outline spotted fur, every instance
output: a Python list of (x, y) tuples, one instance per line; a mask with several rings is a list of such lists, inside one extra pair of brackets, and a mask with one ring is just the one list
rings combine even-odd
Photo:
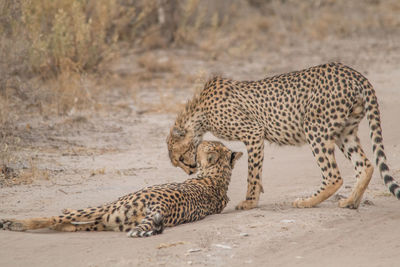
[(223, 210), (228, 202), (227, 192), (234, 163), (241, 157), (242, 152), (233, 152), (219, 142), (208, 142), (204, 141), (198, 147), (197, 155), (199, 172), (196, 178), (189, 179), (182, 183), (172, 183), (148, 187), (134, 193), (126, 195), (111, 203), (94, 208), (75, 210), (64, 210), (63, 215), (44, 218), (35, 218), (23, 220), (0, 220), (0, 229), (20, 231), (43, 228), (50, 228), (61, 231), (101, 231), (105, 230), (127, 232), (129, 237), (145, 237), (162, 233), (165, 227), (169, 227), (184, 223), (196, 221), (202, 219), (208, 215), (219, 213)]
[(242, 141), (246, 146), (248, 154), (248, 188), (245, 200), (238, 205), (236, 209), (250, 209), (255, 207), (263, 190), (261, 179), (262, 175), (264, 140), (281, 145), (296, 145), (309, 144), (322, 173), (322, 184), (315, 194), (307, 198), (297, 200), (292, 204), (296, 207), (313, 207), (328, 198), (338, 190), (343, 182), (337, 166), (334, 153), (336, 144), (354, 166), (357, 180), (350, 197), (339, 202), (340, 207), (358, 208), (363, 194), (370, 181), (373, 171), (373, 167), (365, 155), (357, 135), (359, 123), (365, 115), (368, 121), (375, 160), (382, 178), (392, 194), (400, 199), (400, 188), (389, 172), (383, 145), (379, 107), (373, 87), (365, 77), (353, 69), (340, 63), (330, 63), (267, 78), (257, 81), (239, 81), (217, 77), (207, 82), (201, 93), (188, 102), (184, 110), (178, 116), (167, 139), (170, 159), (173, 164), (182, 168), (189, 173), (195, 172), (195, 150), (205, 132), (211, 132), (221, 139)]

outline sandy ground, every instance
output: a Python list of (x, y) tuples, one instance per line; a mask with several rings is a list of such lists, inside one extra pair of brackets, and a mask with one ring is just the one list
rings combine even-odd
[[(309, 195), (320, 186), (320, 173), (308, 147), (279, 147), (275, 145), (266, 145), (263, 178), (265, 192), (261, 197), (259, 208), (248, 211), (235, 211), (234, 206), (244, 198), (246, 190), (247, 160), (245, 156), (239, 161), (234, 171), (229, 191), (230, 202), (222, 214), (210, 216), (201, 221), (166, 229), (162, 235), (141, 239), (128, 239), (124, 233), (104, 232), (89, 233), (85, 232), (61, 233), (48, 230), (40, 230), (23, 233), (0, 231), (0, 266), (228, 266), (395, 266), (400, 258), (399, 201), (389, 194), (376, 170), (359, 210), (337, 208), (337, 195), (315, 208), (307, 209), (292, 208), (291, 203), (295, 198)], [(29, 122), (29, 127), (24, 123), (17, 124), (15, 131), (24, 142), (23, 152), (33, 156), (37, 170), (45, 170), (47, 175), (40, 175), (32, 184), (0, 188), (0, 218), (21, 218), (56, 215), (64, 208), (79, 208), (103, 204), (148, 185), (183, 180), (187, 178), (183, 171), (172, 166), (168, 158), (165, 138), (175, 118), (175, 114), (143, 114), (127, 103), (126, 108), (111, 111), (92, 112), (88, 111), (68, 117), (46, 118), (32, 118)], [(379, 62), (374, 64), (362, 60), (365, 54), (361, 53), (354, 57), (354, 67), (365, 74), (376, 88), (381, 108), (385, 148), (392, 172), (400, 179), (399, 115), (400, 111), (400, 68), (393, 58), (387, 60), (380, 54)], [(262, 78), (265, 73), (275, 73), (302, 68), (341, 57), (335, 55), (330, 57), (310, 47), (309, 53), (296, 58), (297, 51), (281, 52), (280, 56), (292, 55), (273, 68), (280, 59), (272, 53), (266, 58), (256, 56), (245, 62), (234, 62), (226, 65), (225, 74), (240, 79), (251, 79)], [(338, 194), (348, 195), (355, 181), (351, 164), (337, 151), (337, 159), (345, 182)], [(367, 124), (364, 119), (360, 128), (360, 137), (367, 153), (373, 162)], [(233, 150), (245, 152), (244, 145), (236, 142), (224, 142)], [(211, 72), (220, 70), (218, 66), (209, 65)]]

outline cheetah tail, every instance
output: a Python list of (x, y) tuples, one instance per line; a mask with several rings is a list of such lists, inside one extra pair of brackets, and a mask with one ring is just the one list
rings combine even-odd
[(363, 97), (365, 104), (365, 110), (370, 130), (370, 136), (376, 165), (379, 169), (380, 174), (385, 184), (389, 189), (392, 194), (400, 200), (400, 187), (399, 185), (390, 174), (384, 149), (381, 124), (379, 107), (375, 93), (374, 89), (367, 79), (365, 77), (362, 83), (363, 93)]
[(69, 209), (65, 209), (61, 212), (64, 214), (57, 217), (62, 220), (65, 223), (70, 223), (74, 225), (90, 224), (95, 222), (96, 221), (101, 220), (102, 216), (111, 208), (107, 206), (98, 206), (100, 207), (81, 209), (75, 210)]
[(163, 217), (160, 213), (156, 213), (153, 217), (154, 233), (155, 234), (161, 234), (163, 231), (165, 227)]
[(108, 207), (104, 205), (103, 207), (91, 208), (79, 210), (74, 210), (68, 209), (64, 210), (62, 215), (47, 217), (42, 217), (19, 220), (12, 219), (0, 220), (0, 229), (10, 230), (17, 231), (21, 231), (37, 229), (46, 228), (51, 228), (62, 231), (76, 231), (76, 227), (68, 227), (73, 226), (93, 224), (96, 222), (101, 220)]

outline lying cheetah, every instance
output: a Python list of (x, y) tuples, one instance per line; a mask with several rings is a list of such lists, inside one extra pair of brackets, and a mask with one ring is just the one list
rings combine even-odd
[(236, 208), (241, 209), (255, 208), (259, 200), (259, 194), (264, 191), (261, 183), (263, 159), (264, 140), (281, 145), (300, 145), (308, 143), (316, 160), (322, 171), (322, 184), (315, 194), (307, 198), (294, 200), (294, 207), (312, 207), (327, 199), (339, 189), (343, 182), (337, 167), (334, 153), (336, 144), (355, 167), (357, 181), (351, 195), (346, 199), (340, 201), (338, 206), (357, 209), (373, 173), (373, 168), (361, 147), (357, 134), (359, 123), (366, 114), (370, 129), (370, 135), (373, 146), (374, 157), (382, 178), (392, 194), (400, 199), (400, 187), (389, 173), (384, 150), (379, 109), (374, 89), (367, 79), (358, 72), (349, 67), (339, 63), (330, 63), (303, 70), (266, 78), (258, 81), (238, 81), (217, 77), (207, 82), (201, 93), (188, 102), (183, 112), (178, 115), (167, 139), (169, 155), (173, 165), (181, 167), (188, 173), (196, 172), (195, 150), (205, 133), (209, 131), (221, 139), (242, 141), (246, 146), (248, 154), (248, 187), (246, 197)]
[(128, 237), (145, 237), (162, 233), (165, 226), (170, 227), (180, 224), (199, 220), (210, 214), (220, 213), (225, 207), (228, 201), (227, 192), (234, 163), (241, 157), (242, 152), (232, 152), (220, 142), (208, 142), (204, 141), (198, 147), (197, 155), (199, 172), (196, 178), (189, 179), (182, 183), (172, 183), (147, 187), (134, 193), (121, 197), (115, 202), (94, 208), (75, 210), (65, 210), (63, 215), (44, 218), (35, 218), (23, 220), (0, 220), (0, 227), (7, 230), (20, 231), (43, 228), (50, 228), (60, 231), (120, 231), (128, 232)]

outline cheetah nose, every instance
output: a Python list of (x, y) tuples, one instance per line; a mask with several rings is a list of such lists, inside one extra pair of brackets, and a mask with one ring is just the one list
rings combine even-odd
[(193, 174), (194, 172), (190, 170), (189, 173), (189, 175)]

